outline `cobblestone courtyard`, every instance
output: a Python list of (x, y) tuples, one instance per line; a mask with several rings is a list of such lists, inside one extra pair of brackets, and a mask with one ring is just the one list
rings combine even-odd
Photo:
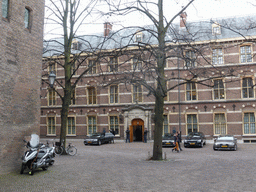
[(256, 191), (256, 159), (255, 154), (256, 148), (256, 144), (238, 144), (238, 151), (213, 151), (212, 144), (208, 144), (202, 148), (183, 148), (182, 153), (171, 152), (171, 148), (163, 148), (163, 152), (166, 152), (167, 161), (156, 162), (152, 161), (147, 161), (149, 150), (152, 155), (153, 143), (124, 143), (123, 141), (115, 142), (115, 144), (109, 144), (98, 146), (84, 146), (81, 140), (73, 142), (78, 150), (77, 156), (62, 156), (56, 157), (55, 164), (46, 171), (39, 170), (32, 176), (28, 175), (28, 170), (21, 176), (19, 171), (5, 175), (0, 175), (0, 191), (101, 191), (165, 191), (205, 191), (209, 192), (224, 191)]

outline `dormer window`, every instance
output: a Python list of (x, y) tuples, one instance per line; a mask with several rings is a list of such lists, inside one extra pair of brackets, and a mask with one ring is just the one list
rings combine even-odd
[(141, 32), (137, 32), (139, 33), (136, 33), (135, 37), (135, 41), (138, 42), (142, 42), (143, 40), (143, 33)]
[(75, 38), (72, 43), (72, 49), (75, 50), (80, 50), (81, 44), (82, 43), (78, 42)]
[(212, 35), (221, 35), (221, 29), (220, 25), (216, 22), (213, 24), (212, 25)]

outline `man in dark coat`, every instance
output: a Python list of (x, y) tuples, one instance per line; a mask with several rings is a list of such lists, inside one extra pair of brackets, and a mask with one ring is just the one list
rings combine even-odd
[(144, 133), (144, 142), (147, 143), (147, 132), (148, 134), (147, 128), (145, 128)]
[(127, 127), (126, 134), (126, 144), (128, 140), (129, 143), (130, 141), (130, 131)]

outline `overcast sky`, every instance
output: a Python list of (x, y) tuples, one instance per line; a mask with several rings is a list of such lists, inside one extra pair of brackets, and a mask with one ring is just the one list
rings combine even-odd
[[(187, 15), (187, 20), (190, 21), (202, 20), (214, 18), (220, 18), (240, 16), (255, 15), (256, 6), (253, 6), (251, 3), (254, 3), (256, 5), (256, 0), (195, 0), (191, 6), (186, 10)], [(152, 24), (147, 18), (147, 17), (141, 14), (137, 13), (138, 14), (134, 13), (126, 17), (114, 16), (106, 16), (102, 18), (96, 18), (91, 17), (88, 23), (82, 27), (82, 33), (87, 34), (103, 32), (103, 23), (107, 21), (113, 23), (113, 30), (117, 30), (123, 26), (137, 26), (141, 25)], [(167, 18), (170, 19), (176, 14), (178, 13), (182, 6), (186, 5), (189, 0), (164, 0), (164, 13)], [(174, 22), (179, 22), (179, 18)], [(92, 22), (95, 24), (87, 24)], [(89, 0), (84, 0), (85, 2)]]

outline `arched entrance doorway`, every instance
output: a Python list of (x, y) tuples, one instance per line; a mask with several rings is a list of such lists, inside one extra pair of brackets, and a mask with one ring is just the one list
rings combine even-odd
[(144, 121), (141, 119), (133, 119), (131, 123), (130, 130), (130, 142), (139, 141), (137, 142), (141, 142), (143, 141), (144, 143)]

